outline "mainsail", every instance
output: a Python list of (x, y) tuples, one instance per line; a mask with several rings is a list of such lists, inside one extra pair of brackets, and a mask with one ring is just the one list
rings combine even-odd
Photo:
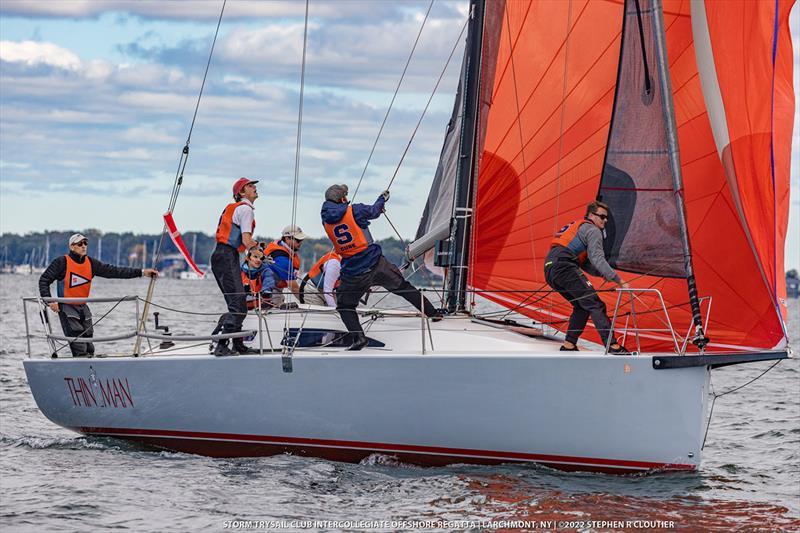
[[(683, 221), (701, 297), (702, 306), (714, 344), (709, 349), (761, 349), (785, 346), (785, 288), (782, 283), (784, 237), (788, 220), (788, 192), (793, 100), (791, 39), (787, 20), (794, 0), (767, 2), (641, 1), (637, 20), (636, 0), (506, 1), (497, 8), (501, 15), (485, 20), (482, 65), (494, 65), (492, 84), (482, 83), (478, 136), (477, 185), (470, 242), (469, 285), (497, 303), (563, 330), (571, 308), (560, 296), (551, 294), (543, 276), (543, 264), (553, 233), (565, 223), (582, 218), (586, 204), (600, 194), (613, 205), (616, 217), (609, 247), (616, 267), (636, 274), (623, 276), (635, 287), (658, 289), (664, 297), (674, 328), (683, 336), (693, 324), (679, 224)], [(642, 349), (672, 350), (672, 339), (652, 297), (637, 302), (638, 327), (643, 329)], [(672, 103), (677, 151), (670, 161), (663, 102)], [(649, 23), (653, 9), (661, 18), (664, 33), (659, 51)], [(663, 53), (669, 75), (659, 81), (655, 53)], [(653, 102), (643, 88), (645, 64), (649, 72)], [(485, 45), (490, 35), (499, 35), (499, 45), (493, 50)], [(676, 206), (675, 194), (684, 201), (685, 220)], [(601, 295), (612, 308), (617, 294)], [(672, 183), (677, 172), (683, 177), (683, 188)]]

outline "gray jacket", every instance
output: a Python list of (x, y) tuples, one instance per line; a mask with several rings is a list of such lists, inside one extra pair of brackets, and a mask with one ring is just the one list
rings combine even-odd
[(582, 224), (577, 233), (577, 236), (586, 247), (588, 262), (583, 265), (583, 269), (591, 275), (602, 277), (607, 280), (617, 283), (621, 283), (621, 278), (611, 266), (607, 263), (603, 246), (603, 235), (601, 230), (593, 224)]

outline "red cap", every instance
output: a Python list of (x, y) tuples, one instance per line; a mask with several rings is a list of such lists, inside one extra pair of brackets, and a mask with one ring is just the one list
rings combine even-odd
[(241, 191), (246, 185), (258, 183), (258, 180), (251, 180), (247, 178), (243, 177), (237, 180), (234, 184), (232, 189), (234, 197), (242, 192)]

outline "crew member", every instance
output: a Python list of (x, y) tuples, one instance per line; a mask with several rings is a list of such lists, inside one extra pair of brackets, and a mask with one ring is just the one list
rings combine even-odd
[(264, 281), (264, 289), (271, 292), (270, 302), (273, 306), (277, 307), (283, 304), (285, 300), (283, 289), (288, 288), (299, 301), (300, 290), (297, 278), (300, 267), (300, 259), (299, 252), (304, 240), (308, 237), (299, 226), (289, 225), (284, 228), (280, 239), (266, 245), (264, 249), (265, 259), (273, 277), (265, 276)]
[[(55, 258), (39, 278), (39, 287), (40, 297), (51, 298), (50, 285), (57, 281), (57, 294), (59, 298), (89, 298), (93, 277), (125, 279), (146, 276), (157, 277), (157, 270), (148, 268), (142, 269), (117, 266), (107, 264), (87, 255), (88, 247), (88, 238), (81, 234), (74, 234), (68, 239), (69, 253)], [(71, 303), (48, 303), (49, 308), (58, 314), (64, 334), (77, 340), (69, 343), (73, 357), (93, 356), (95, 352), (93, 343), (89, 341), (93, 335), (91, 311), (85, 302), (77, 301)]]
[(605, 346), (612, 335), (609, 353), (626, 354), (627, 350), (614, 339), (610, 321), (607, 314), (605, 305), (582, 270), (594, 276), (602, 277), (624, 288), (629, 287), (606, 261), (603, 245), (603, 233), (609, 214), (609, 206), (599, 201), (588, 204), (584, 220), (570, 223), (559, 230), (552, 241), (550, 250), (545, 260), (544, 271), (546, 282), (560, 294), (573, 306), (565, 341), (561, 347), (560, 351), (578, 351), (577, 342), (583, 331), (590, 316)]
[[(220, 216), (216, 233), (216, 247), (211, 257), (211, 268), (218, 285), (226, 301), (228, 312), (221, 317), (219, 323), (222, 327), (222, 332), (226, 334), (240, 332), (247, 312), (245, 293), (241, 275), (239, 254), (258, 244), (253, 238), (255, 224), (253, 204), (258, 197), (257, 186), (258, 181), (242, 177), (235, 182), (232, 189), (234, 202), (227, 205)], [(214, 351), (214, 356), (226, 356), (240, 354), (252, 354), (258, 352), (245, 345), (242, 338), (234, 338), (232, 351), (229, 347), (227, 339), (223, 339), (218, 342)]]
[(272, 273), (269, 268), (264, 262), (264, 254), (262, 250), (258, 245), (248, 250), (244, 261), (241, 266), (241, 271), (242, 281), (245, 288), (247, 309), (252, 310), (258, 308), (259, 295), (261, 298), (262, 306), (269, 300), (270, 292), (263, 289), (263, 279), (266, 277), (272, 277)]
[(336, 252), (330, 252), (325, 254), (315, 263), (304, 277), (300, 285), (300, 295), (301, 303), (324, 306), (336, 308), (336, 298), (334, 292), (340, 282), (341, 258)]
[(321, 211), (322, 222), (337, 254), (341, 256), (341, 283), (337, 290), (337, 309), (353, 341), (348, 350), (360, 350), (368, 344), (355, 309), (359, 300), (371, 286), (378, 285), (402, 297), (427, 316), (436, 321), (441, 319), (441, 315), (419, 291), (405, 279), (399, 269), (384, 257), (380, 245), (374, 242), (368, 228), (370, 221), (379, 217), (384, 210), (384, 204), (389, 198), (389, 191), (384, 191), (372, 205), (360, 204), (350, 204), (347, 199), (348, 189), (346, 185), (332, 185), (326, 191)]

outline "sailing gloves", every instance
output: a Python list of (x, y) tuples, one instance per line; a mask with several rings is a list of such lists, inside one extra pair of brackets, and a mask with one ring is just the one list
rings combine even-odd
[(384, 200), (384, 202), (388, 201), (390, 197), (390, 192), (388, 189), (381, 193), (381, 196)]

